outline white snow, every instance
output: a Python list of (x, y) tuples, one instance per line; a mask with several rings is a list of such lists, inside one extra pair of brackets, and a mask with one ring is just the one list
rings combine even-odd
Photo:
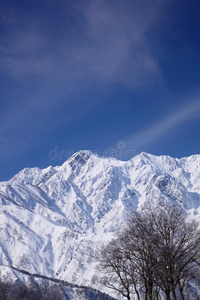
[(0, 265), (13, 266), (30, 272), (54, 277), (74, 283), (87, 285), (98, 289), (98, 276), (92, 256), (98, 243), (106, 242), (110, 240), (114, 231), (121, 226), (128, 212), (133, 208), (140, 207), (147, 201), (160, 205), (167, 200), (175, 202), (197, 218), (200, 214), (200, 155), (194, 155), (187, 158), (178, 159), (167, 156), (156, 156), (146, 153), (142, 153), (128, 161), (119, 161), (113, 158), (101, 158), (88, 151), (81, 151), (76, 153), (62, 165), (43, 169), (35, 168), (26, 168), (7, 182), (0, 183)]

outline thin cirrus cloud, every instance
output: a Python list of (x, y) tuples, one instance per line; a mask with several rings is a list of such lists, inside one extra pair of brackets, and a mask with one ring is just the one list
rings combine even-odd
[[(69, 7), (64, 4), (70, 1), (59, 1), (56, 8), (63, 12), (57, 26), (56, 20), (52, 20), (47, 11), (37, 13), (34, 17), (19, 9), (7, 10), (5, 14), (1, 13), (1, 20), (6, 33), (1, 35), (0, 56), (0, 62), (1, 74), (6, 75), (5, 78), (11, 79), (10, 84), (14, 82), (19, 90), (18, 94), (14, 95), (15, 105), (3, 113), (0, 123), (2, 129), (0, 139), (4, 141), (3, 152), (5, 157), (9, 157), (8, 153), (13, 153), (13, 145), (17, 145), (18, 151), (22, 151), (37, 139), (41, 133), (40, 127), (48, 134), (53, 126), (49, 116), (58, 107), (71, 101), (78, 103), (85, 102), (89, 108), (92, 104), (92, 99), (89, 104), (81, 95), (81, 88), (88, 84), (92, 86), (97, 81), (111, 87), (113, 83), (125, 85), (132, 89), (143, 87), (147, 83), (161, 80), (161, 74), (158, 63), (150, 51), (150, 42), (148, 38), (148, 32), (155, 21), (163, 15), (165, 0), (161, 2), (155, 0), (148, 4), (145, 0), (127, 1), (88, 0), (75, 2), (71, 1), (70, 8), (73, 19), (71, 23), (65, 21), (64, 15), (69, 16)], [(62, 122), (60, 115), (55, 118), (57, 123), (70, 125), (74, 118), (80, 115), (87, 114), (89, 109), (83, 111), (67, 112)], [(54, 22), (57, 29), (51, 31)], [(77, 97), (76, 90), (80, 91)], [(80, 105), (75, 105), (77, 110)], [(26, 132), (30, 129), (30, 135)], [(45, 1), (49, 5), (50, 1)], [(21, 89), (26, 91), (21, 93)], [(74, 92), (75, 96), (71, 97)]]
[[(1, 13), (1, 21), (6, 30), (6, 35), (1, 35), (0, 58), (1, 73), (9, 76), (26, 92), (15, 94), (16, 103), (5, 112), (0, 122), (3, 132), (0, 137), (8, 136), (13, 137), (18, 132), (23, 133), (26, 124), (30, 124), (33, 119), (38, 120), (36, 115), (39, 111), (43, 115), (43, 119), (48, 124), (48, 113), (57, 107), (70, 102), (73, 92), (81, 89), (86, 84), (94, 82), (102, 82), (108, 85), (114, 83), (128, 84), (132, 89), (143, 86), (148, 81), (160, 77), (159, 66), (151, 54), (146, 34), (152, 25), (162, 12), (159, 1), (154, 1), (149, 5), (143, 5), (144, 0), (132, 1), (127, 1), (125, 6), (121, 1), (90, 0), (82, 2), (74, 3), (70, 6), (74, 20), (70, 25), (61, 16), (61, 23), (54, 32), (46, 28), (53, 28), (51, 17), (41, 12), (34, 18), (19, 10), (12, 9)], [(68, 17), (69, 7), (60, 1), (57, 8), (64, 11)], [(86, 100), (77, 96), (72, 99), (78, 103)], [(65, 119), (71, 119), (71, 112)]]
[(175, 111), (169, 115), (155, 123), (151, 126), (138, 133), (131, 137), (127, 138), (127, 143), (129, 146), (133, 146), (142, 147), (150, 145), (163, 138), (173, 129), (181, 125), (186, 122), (190, 121), (198, 117), (199, 119), (200, 111), (200, 95), (198, 95), (197, 98), (199, 100), (191, 101), (186, 103), (181, 107), (180, 107)]
[[(129, 0), (125, 6), (120, 1), (113, 2), (94, 0), (90, 0), (81, 5), (75, 5), (71, 7), (76, 17), (71, 26), (77, 26), (77, 30), (70, 30), (64, 20), (62, 25), (66, 30), (60, 38), (56, 38), (56, 33), (53, 34), (43, 29), (43, 20), (40, 14), (36, 20), (30, 17), (23, 15), (8, 16), (3, 19), (8, 28), (10, 28), (9, 35), (3, 39), (0, 50), (1, 54), (1, 66), (12, 76), (17, 79), (31, 75), (40, 76), (48, 80), (55, 80), (62, 81), (70, 80), (71, 84), (76, 83), (82, 78), (95, 79), (108, 82), (119, 82), (131, 84), (133, 87), (142, 85), (153, 77), (160, 77), (159, 66), (151, 54), (148, 40), (146, 34), (161, 12), (158, 1), (153, 1), (152, 5), (146, 5), (142, 8), (142, 1), (135, 1), (133, 5)], [(52, 21), (48, 17), (46, 20), (47, 24)]]

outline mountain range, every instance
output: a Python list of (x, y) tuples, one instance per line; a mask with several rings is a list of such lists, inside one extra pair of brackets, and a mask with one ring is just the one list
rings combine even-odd
[(180, 159), (167, 156), (156, 156), (146, 153), (142, 153), (127, 161), (121, 161), (114, 158), (100, 157), (89, 151), (79, 151), (60, 166), (44, 168), (25, 168), (9, 180), (0, 183), (0, 274), (4, 277), (7, 273), (14, 278), (19, 276), (12, 267), (31, 273), (67, 281), (74, 284), (88, 286), (105, 291), (116, 298), (120, 296), (103, 289), (99, 282), (100, 275), (96, 268), (96, 263), (93, 258), (93, 254), (101, 243), (106, 243), (112, 238), (114, 231), (121, 227), (132, 209), (140, 208), (146, 203), (150, 202), (157, 206), (169, 201), (175, 203), (181, 207), (194, 218), (199, 218), (200, 214), (200, 155), (194, 155)]

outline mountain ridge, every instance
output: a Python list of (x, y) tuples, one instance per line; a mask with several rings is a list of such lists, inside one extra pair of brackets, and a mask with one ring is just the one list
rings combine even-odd
[(113, 232), (123, 224), (127, 216), (132, 209), (141, 207), (147, 202), (152, 202), (156, 205), (161, 205), (167, 201), (176, 203), (195, 218), (199, 218), (200, 212), (200, 155), (194, 155), (179, 159), (168, 156), (156, 156), (144, 152), (127, 161), (121, 161), (114, 158), (102, 158), (89, 151), (84, 150), (76, 153), (60, 166), (54, 167), (50, 166), (44, 169), (36, 168), (25, 168), (6, 182), (0, 183), (0, 233), (0, 264), (9, 265), (26, 270), (31, 273), (37, 273), (82, 285), (82, 284), (102, 289), (98, 282), (99, 275), (95, 268), (96, 264), (92, 258), (96, 245), (102, 242), (106, 243), (112, 238)]

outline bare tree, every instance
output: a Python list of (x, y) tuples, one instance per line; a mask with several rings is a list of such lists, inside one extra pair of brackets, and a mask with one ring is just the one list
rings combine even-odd
[(166, 300), (175, 300), (180, 299), (184, 300), (184, 289), (189, 281), (199, 276), (200, 264), (200, 232), (198, 228), (199, 224), (194, 221), (190, 221), (185, 213), (175, 205), (168, 204), (163, 207), (156, 208), (148, 206), (141, 211), (133, 211), (128, 221), (122, 230), (116, 234), (116, 239), (108, 244), (108, 246), (102, 248), (100, 263), (100, 267), (104, 274), (104, 283), (105, 285), (118, 291), (129, 300), (133, 292), (137, 294), (139, 300), (142, 296), (142, 291), (144, 291), (144, 296), (145, 300), (152, 300), (155, 295), (159, 296), (157, 290), (160, 289), (166, 294)]
[(155, 249), (155, 245), (152, 242), (151, 237), (145, 227), (151, 229), (144, 214), (134, 211), (131, 216), (126, 225), (123, 229), (118, 235), (118, 237), (125, 250), (125, 254), (127, 258), (131, 261), (134, 266), (135, 272), (138, 276), (141, 288), (141, 292), (143, 291), (144, 296), (145, 300), (149, 299), (153, 299), (153, 290), (155, 286), (154, 282), (155, 272), (153, 265)]
[[(101, 280), (101, 284), (102, 283), (109, 288), (113, 289), (120, 293), (129, 300), (131, 299), (131, 294), (134, 287), (137, 294), (138, 293), (137, 286), (137, 279), (136, 281), (137, 276), (133, 276), (134, 270), (132, 263), (125, 255), (124, 249), (123, 249), (118, 241), (113, 240), (109, 245), (105, 247), (103, 246), (101, 249), (100, 257), (98, 258), (99, 262), (99, 266), (104, 275)], [(134, 283), (133, 281), (134, 278)]]
[(163, 289), (168, 299), (170, 299), (169, 294), (169, 289), (173, 300), (177, 300), (177, 287), (179, 287), (179, 291), (182, 299), (184, 299), (184, 295), (183, 290), (187, 283), (192, 279), (199, 276), (200, 232), (198, 228), (199, 224), (194, 221), (189, 221), (187, 215), (175, 205), (170, 205), (166, 207), (161, 208), (156, 211), (152, 210), (148, 210), (146, 216), (150, 221), (153, 230), (147, 229), (151, 237), (152, 243), (154, 244), (156, 251), (154, 257), (153, 266), (156, 272), (155, 282)]
[(42, 296), (41, 299), (44, 300), (61, 300), (65, 299), (65, 295), (61, 286), (58, 284), (53, 283), (49, 281), (45, 281), (40, 287)]
[(28, 287), (27, 287), (25, 283), (19, 282), (17, 282), (10, 285), (10, 289), (8, 295), (6, 299), (18, 300), (19, 299), (23, 300), (27, 300), (31, 299), (31, 292)]
[(44, 300), (62, 300), (67, 299), (65, 295), (64, 290), (60, 284), (53, 283), (46, 280), (41, 284), (38, 284), (31, 279), (28, 284), (23, 283), (25, 282), (17, 281), (18, 282), (2, 281), (0, 279), (0, 300), (39, 300), (37, 299)]
[(99, 259), (98, 257), (100, 270), (103, 272), (102, 283), (108, 287), (117, 291), (129, 300), (132, 294), (136, 294), (138, 299), (153, 299), (154, 275), (154, 269), (152, 266), (152, 256), (153, 246), (149, 239), (148, 234), (143, 230), (144, 222), (143, 220), (142, 223), (138, 213), (134, 212), (134, 216), (132, 215), (131, 219), (123, 229), (122, 231), (116, 233), (116, 239), (112, 240), (106, 247), (102, 247)]
[(8, 283), (1, 280), (0, 281), (0, 300), (7, 300), (7, 294), (9, 289), (9, 285)]

